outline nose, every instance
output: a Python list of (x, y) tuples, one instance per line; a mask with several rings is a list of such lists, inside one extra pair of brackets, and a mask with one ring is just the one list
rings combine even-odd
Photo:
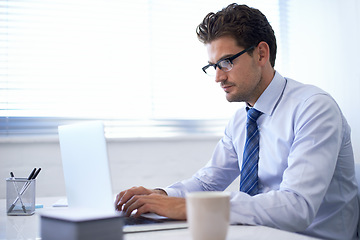
[(227, 78), (226, 73), (220, 69), (218, 68), (216, 68), (215, 82), (218, 83), (224, 82)]

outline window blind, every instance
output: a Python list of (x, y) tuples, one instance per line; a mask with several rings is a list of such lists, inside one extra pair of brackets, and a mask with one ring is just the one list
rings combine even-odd
[[(227, 120), (241, 104), (237, 103), (227, 103), (223, 92), (215, 82), (201, 71), (201, 67), (207, 63), (206, 49), (196, 38), (195, 28), (208, 12), (220, 10), (232, 1), (167, 0), (131, 0), (127, 1), (109, 0), (100, 1), (90, 0), (0, 0), (0, 136), (47, 134), (55, 134), (57, 125), (77, 121), (100, 119), (105, 121), (113, 136), (153, 134), (176, 135), (182, 133), (212, 133), (222, 131)], [(277, 35), (281, 35), (280, 10), (281, 1), (275, 0), (263, 1), (241, 1), (263, 11), (271, 23)], [(278, 54), (277, 66), (281, 65), (281, 58)]]

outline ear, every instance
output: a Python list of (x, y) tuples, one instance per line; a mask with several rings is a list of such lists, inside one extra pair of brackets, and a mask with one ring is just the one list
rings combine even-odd
[(269, 45), (265, 42), (263, 41), (259, 43), (257, 47), (258, 49), (258, 62), (260, 65), (261, 66), (265, 66), (265, 64), (269, 62), (270, 54), (270, 50)]

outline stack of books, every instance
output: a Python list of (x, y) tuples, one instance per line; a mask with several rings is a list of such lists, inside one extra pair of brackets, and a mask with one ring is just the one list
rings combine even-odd
[(47, 239), (55, 240), (59, 239), (75, 240), (96, 240), (100, 239), (105, 240), (123, 240), (123, 217), (116, 213), (106, 213), (97, 211), (93, 209), (60, 209), (58, 210), (49, 210), (40, 212), (41, 222), (41, 240), (49, 240)]

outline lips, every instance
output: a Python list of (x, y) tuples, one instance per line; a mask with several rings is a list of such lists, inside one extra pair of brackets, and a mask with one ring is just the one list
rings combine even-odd
[(231, 87), (233, 86), (231, 85), (223, 85), (225, 86), (221, 86), (225, 92), (229, 92)]

